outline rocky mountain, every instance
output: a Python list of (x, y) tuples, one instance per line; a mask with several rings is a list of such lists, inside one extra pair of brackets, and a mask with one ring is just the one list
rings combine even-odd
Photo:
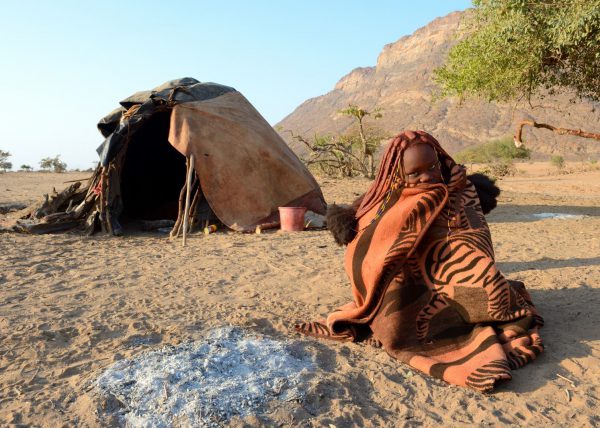
[[(377, 107), (382, 107), (383, 118), (376, 120), (367, 120), (368, 124), (381, 128), (386, 134), (391, 136), (404, 129), (423, 129), (435, 136), (451, 154), (463, 148), (501, 137), (513, 135), (517, 122), (522, 119), (531, 119), (556, 126), (600, 132), (600, 103), (582, 101), (572, 102), (572, 97), (567, 94), (556, 95), (534, 100), (530, 103), (491, 103), (484, 100), (466, 100), (461, 103), (456, 99), (431, 100), (437, 85), (431, 79), (432, 71), (442, 64), (449, 50), (457, 42), (459, 24), (465, 12), (454, 12), (444, 17), (438, 18), (413, 33), (385, 46), (380, 54), (375, 67), (358, 67), (340, 79), (332, 91), (324, 95), (307, 100), (275, 126), (310, 138), (315, 134), (333, 134), (349, 132), (354, 123), (338, 112), (352, 103), (368, 110)], [(556, 153), (575, 158), (578, 153), (596, 159), (600, 153), (600, 142), (574, 137), (560, 137), (547, 130), (533, 130), (528, 127), (524, 132), (525, 143), (540, 157)], [(283, 136), (297, 153), (303, 154), (304, 147), (291, 139), (289, 133), (281, 132)]]

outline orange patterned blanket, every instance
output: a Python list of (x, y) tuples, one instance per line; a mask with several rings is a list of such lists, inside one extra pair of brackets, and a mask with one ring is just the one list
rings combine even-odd
[(412, 187), (388, 185), (390, 172), (401, 160), (401, 156), (390, 156), (391, 149), (385, 154), (378, 178), (366, 196), (359, 210), (358, 233), (348, 246), (345, 258), (345, 268), (352, 285), (353, 301), (330, 314), (326, 321), (305, 323), (295, 326), (302, 334), (339, 340), (368, 340), (372, 343), (381, 344), (390, 355), (425, 373), (454, 384), (489, 393), (499, 381), (511, 379), (510, 369), (517, 369), (535, 358), (544, 349), (538, 331), (544, 320), (537, 314), (523, 283), (507, 280), (496, 266), (489, 228), (482, 213), (475, 188), (466, 178), (465, 171), (450, 158), (433, 138), (423, 132), (399, 135), (395, 141), (397, 154), (402, 152), (401, 141), (424, 140), (437, 150), (446, 172), (446, 182)]

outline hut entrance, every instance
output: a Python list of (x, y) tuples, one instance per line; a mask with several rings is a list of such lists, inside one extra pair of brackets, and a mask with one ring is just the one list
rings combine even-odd
[(132, 136), (128, 144), (121, 176), (121, 192), (123, 207), (122, 217), (131, 220), (152, 220), (167, 219), (176, 220), (178, 212), (178, 203), (180, 191), (185, 182), (186, 174), (186, 158), (168, 143), (171, 110), (161, 112), (157, 112)]

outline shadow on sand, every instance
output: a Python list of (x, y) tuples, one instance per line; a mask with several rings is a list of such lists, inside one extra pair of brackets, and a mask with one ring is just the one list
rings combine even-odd
[(503, 273), (507, 274), (529, 270), (543, 270), (559, 268), (594, 266), (600, 265), (600, 257), (578, 258), (560, 259), (556, 259), (545, 257), (537, 260), (525, 262), (498, 262), (497, 264)]
[[(513, 381), (499, 385), (497, 391), (523, 393), (536, 391), (550, 382), (562, 382), (557, 373), (570, 379), (586, 378), (594, 368), (583, 368), (581, 372), (571, 372), (562, 363), (567, 360), (574, 360), (591, 356), (594, 352), (588, 342), (600, 341), (600, 313), (596, 310), (600, 305), (600, 289), (589, 287), (570, 288), (549, 290), (528, 289), (538, 310), (545, 320), (545, 326), (540, 330), (546, 349), (537, 359), (523, 368), (513, 372)], [(364, 376), (354, 373), (351, 380), (338, 377), (334, 384), (329, 377), (317, 387), (317, 394), (309, 394), (303, 409), (310, 414), (319, 414), (329, 409), (333, 399), (351, 395), (354, 403), (363, 406), (369, 406), (373, 412), (393, 417), (389, 410), (377, 405), (370, 397), (375, 394), (374, 385)], [(316, 341), (312, 342), (301, 341), (299, 347), (316, 353), (318, 363), (322, 371), (335, 374), (336, 361), (343, 356), (343, 350), (337, 345)], [(404, 378), (398, 374), (394, 381), (411, 391), (412, 386), (406, 384)], [(365, 423), (365, 420), (337, 420), (330, 423)], [(427, 385), (431, 388), (434, 384), (443, 385), (440, 381), (427, 379)], [(360, 398), (353, 392), (357, 384), (363, 392)], [(399, 368), (409, 368), (399, 362), (391, 361), (390, 364), (397, 364)], [(347, 347), (359, 347), (359, 344), (348, 344)], [(576, 362), (568, 367), (579, 366)]]
[(545, 352), (538, 357), (536, 361), (513, 373), (513, 380), (501, 386), (498, 390), (522, 393), (535, 391), (549, 382), (556, 380), (559, 374), (570, 379), (588, 376), (592, 373), (585, 373), (585, 370), (593, 371), (593, 367), (581, 368), (581, 373), (570, 373), (561, 363), (569, 359), (572, 363), (571, 368), (579, 365), (572, 360), (592, 356), (593, 350), (587, 343), (600, 340), (600, 314), (597, 310), (600, 304), (600, 289), (589, 287), (579, 287), (550, 290), (543, 290), (529, 289), (534, 303), (545, 321), (545, 326), (540, 330), (545, 346)]

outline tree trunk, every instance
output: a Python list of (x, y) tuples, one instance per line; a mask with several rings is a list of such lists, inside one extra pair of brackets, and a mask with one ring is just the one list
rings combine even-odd
[(361, 156), (361, 166), (363, 170), (363, 175), (367, 178), (371, 179), (374, 178), (374, 163), (373, 154), (369, 152), (367, 144), (367, 140), (364, 131), (362, 120), (362, 118), (358, 118), (359, 126), (359, 134), (361, 141), (362, 145)]
[(375, 178), (375, 174), (374, 157), (372, 154), (369, 154), (368, 157), (368, 165), (369, 177), (367, 177), (371, 179)]

